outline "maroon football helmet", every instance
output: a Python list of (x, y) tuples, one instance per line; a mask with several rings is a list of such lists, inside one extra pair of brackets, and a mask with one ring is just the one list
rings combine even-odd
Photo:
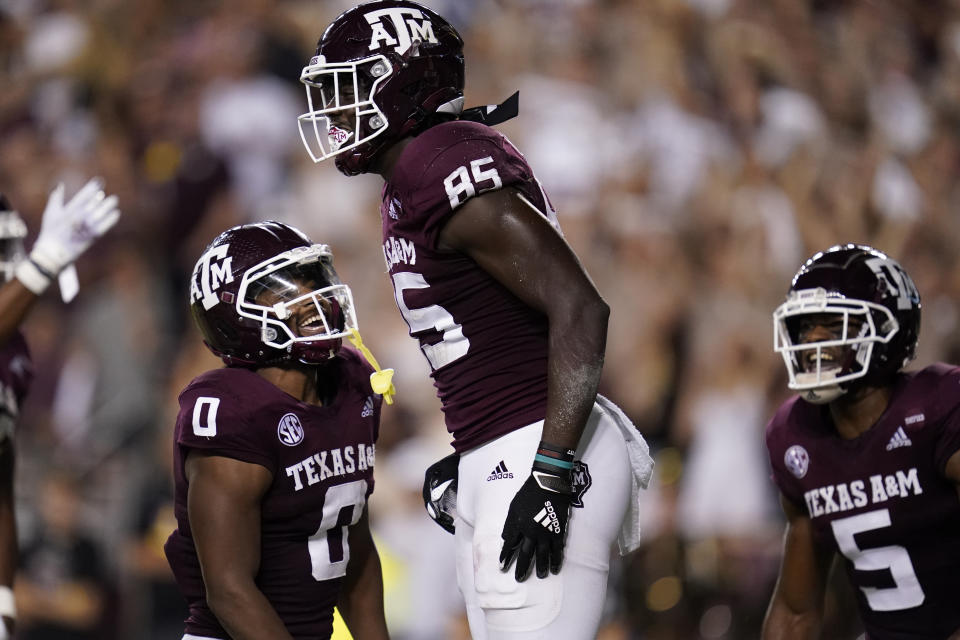
[(294, 362), (319, 364), (335, 356), (341, 345), (341, 339), (357, 328), (351, 291), (339, 279), (334, 269), (332, 253), (326, 245), (312, 243), (302, 232), (282, 223), (271, 221), (234, 227), (220, 234), (206, 249), (194, 268), (190, 290), (191, 311), (206, 345), (228, 365), (254, 367)]
[(0, 193), (0, 278), (0, 282), (8, 281), (13, 277), (16, 265), (25, 257), (23, 240), (27, 234), (26, 224), (4, 195)]
[(360, 5), (343, 13), (329, 25), (319, 40), (315, 55), (301, 73), (301, 80), (306, 86), (309, 111), (298, 118), (302, 141), (314, 162), (336, 156), (336, 167), (347, 176), (366, 172), (371, 160), (385, 147), (428, 126), (438, 118), (456, 118), (463, 110), (464, 64), (462, 38), (448, 22), (428, 8), (408, 0), (379, 0)]
[[(810, 258), (795, 275), (786, 300), (774, 312), (775, 351), (782, 355), (789, 375), (789, 388), (803, 392), (804, 399), (816, 403), (829, 402), (849, 390), (852, 384), (884, 384), (915, 356), (920, 324), (921, 306), (918, 289), (900, 264), (883, 253), (868, 246), (847, 244), (835, 246)], [(802, 334), (805, 326), (833, 326), (835, 335), (815, 341), (803, 341)]]

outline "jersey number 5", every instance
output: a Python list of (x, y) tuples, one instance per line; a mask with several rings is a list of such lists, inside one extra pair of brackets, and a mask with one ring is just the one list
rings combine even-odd
[(433, 330), (442, 333), (442, 340), (435, 344), (421, 344), (421, 349), (427, 358), (432, 369), (436, 370), (466, 355), (470, 345), (469, 339), (464, 336), (462, 327), (447, 310), (437, 304), (421, 308), (409, 308), (403, 299), (404, 290), (429, 288), (429, 285), (421, 274), (410, 272), (399, 272), (392, 275), (395, 297), (399, 309), (410, 329), (411, 337), (421, 332)]
[(854, 568), (861, 571), (871, 571), (888, 570), (896, 586), (887, 588), (859, 587), (865, 596), (870, 607), (875, 611), (894, 611), (916, 607), (924, 602), (925, 596), (917, 577), (907, 550), (901, 546), (887, 546), (861, 550), (854, 539), (855, 535), (861, 533), (892, 526), (888, 509), (881, 509), (835, 520), (831, 524), (841, 553), (854, 564)]

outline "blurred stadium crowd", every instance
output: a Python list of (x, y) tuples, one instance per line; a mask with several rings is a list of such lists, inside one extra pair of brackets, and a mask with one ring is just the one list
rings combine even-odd
[[(960, 1), (742, 0), (427, 0), (459, 29), (466, 42), (467, 106), (498, 102), (519, 88), (521, 117), (500, 127), (527, 156), (552, 198), (565, 233), (613, 309), (602, 391), (626, 410), (648, 439), (658, 461), (656, 484), (646, 495), (645, 548), (614, 566), (605, 639), (755, 638), (776, 577), (783, 524), (767, 469), (762, 433), (773, 407), (787, 396), (782, 364), (772, 354), (771, 314), (805, 257), (838, 242), (867, 242), (899, 259), (918, 284), (925, 306), (918, 364), (960, 360), (960, 289), (957, 169), (960, 162)], [(178, 390), (197, 373), (219, 364), (203, 347), (188, 317), (186, 281), (199, 252), (221, 229), (248, 221), (278, 218), (334, 248), (339, 275), (353, 288), (363, 335), (382, 363), (397, 370), (398, 403), (384, 411), (371, 520), (384, 562), (388, 619), (395, 639), (428, 640), (465, 637), (448, 536), (423, 515), (419, 492), (424, 467), (447, 452), (447, 440), (425, 364), (394, 306), (379, 247), (378, 178), (344, 180), (331, 164), (313, 165), (300, 145), (295, 119), (306, 107), (298, 76), (324, 26), (353, 2), (288, 0), (0, 0), (0, 186), (36, 232), (47, 192), (60, 179), (73, 191), (90, 175), (102, 175), (125, 213), (117, 228), (80, 264), (81, 295), (68, 307), (49, 294), (25, 326), (39, 371), (18, 435), (17, 489), (23, 554), (17, 589), (20, 639), (180, 638), (183, 608), (160, 548), (173, 526), (169, 461)], [(829, 638), (855, 638), (859, 633), (849, 591), (837, 587), (828, 603)]]

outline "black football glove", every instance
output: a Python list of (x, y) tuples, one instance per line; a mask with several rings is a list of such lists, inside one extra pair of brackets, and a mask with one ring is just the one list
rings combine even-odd
[(455, 533), (455, 525), (458, 476), (459, 454), (454, 453), (429, 466), (426, 471), (422, 492), (425, 507), (429, 515), (434, 521), (451, 534)]
[(547, 578), (548, 571), (557, 574), (561, 568), (568, 516), (573, 494), (570, 473), (559, 470), (554, 474), (535, 468), (510, 503), (502, 534), (504, 542), (500, 556), (501, 570), (506, 571), (516, 555), (515, 578), (520, 583), (528, 578), (535, 558), (537, 578)]

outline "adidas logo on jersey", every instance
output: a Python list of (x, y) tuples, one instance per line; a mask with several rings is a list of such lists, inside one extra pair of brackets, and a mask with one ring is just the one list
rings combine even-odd
[(399, 214), (401, 210), (401, 206), (399, 200), (395, 197), (390, 200), (388, 210), (388, 214), (390, 218), (395, 219), (399, 219)]
[(368, 396), (364, 404), (361, 414), (361, 418), (366, 418), (372, 416), (374, 411), (374, 400), (372, 396)]
[(534, 516), (534, 520), (549, 530), (556, 534), (560, 534), (560, 528), (559, 519), (552, 504), (549, 500), (544, 503), (544, 508)]
[(906, 434), (902, 426), (900, 426), (891, 438), (886, 446), (886, 450), (889, 451), (900, 447), (911, 446), (912, 442)]
[(512, 479), (514, 476), (512, 472), (509, 472), (502, 459), (497, 466), (485, 480), (490, 481), (502, 479)]

